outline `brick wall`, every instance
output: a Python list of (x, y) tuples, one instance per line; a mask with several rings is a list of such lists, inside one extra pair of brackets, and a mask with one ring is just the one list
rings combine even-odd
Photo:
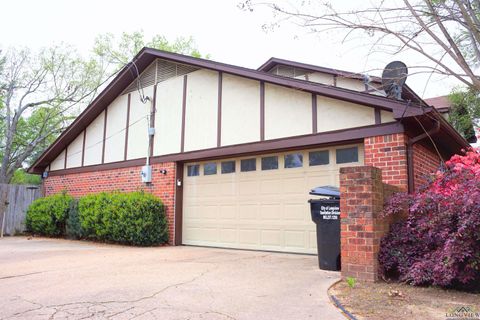
[(385, 198), (402, 188), (395, 186), (389, 185), (382, 182), (382, 171), (378, 168), (370, 166), (348, 167), (340, 169), (340, 186), (341, 198), (340, 202), (341, 218), (341, 271), (343, 277), (354, 277), (360, 280), (369, 281), (378, 281), (379, 273), (378, 253), (380, 246), (380, 240), (388, 231), (391, 221), (381, 217)]
[(364, 139), (365, 155), (365, 166), (372, 166), (382, 169), (382, 174), (383, 182), (400, 187), (404, 190), (407, 190), (408, 186), (408, 176), (406, 152), (406, 142), (407, 137), (402, 132), (397, 134), (393, 134), (380, 136), (370, 137)]
[[(168, 219), (169, 229), (169, 243), (174, 244), (174, 214), (176, 179), (176, 164), (173, 162), (168, 163), (152, 164), (152, 183), (147, 185), (141, 182), (140, 172), (141, 166), (89, 172), (64, 175), (54, 176), (50, 176), (44, 180), (44, 185), (45, 195), (50, 195), (61, 192), (65, 190), (74, 197), (79, 197), (87, 194), (105, 191), (113, 191), (130, 192), (142, 190), (153, 194), (161, 198), (166, 208), (166, 214)], [(159, 172), (162, 169), (168, 170), (165, 176)]]
[(418, 143), (413, 146), (414, 179), (414, 184), (415, 190), (422, 187), (429, 182), (434, 173), (439, 169), (441, 161), (437, 153), (431, 149)]

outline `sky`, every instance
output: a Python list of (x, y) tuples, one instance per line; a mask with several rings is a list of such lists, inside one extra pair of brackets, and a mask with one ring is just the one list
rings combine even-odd
[[(6, 48), (10, 46), (25, 46), (33, 49), (50, 46), (63, 42), (74, 45), (82, 54), (88, 54), (97, 35), (109, 32), (118, 35), (122, 33), (143, 30), (147, 39), (158, 33), (172, 40), (179, 36), (194, 37), (201, 54), (210, 54), (211, 60), (252, 68), (257, 68), (271, 57), (293, 60), (347, 71), (363, 73), (368, 70), (377, 70), (368, 74), (379, 76), (383, 67), (389, 62), (399, 59), (386, 54), (373, 57), (368, 54), (368, 48), (364, 45), (366, 41), (360, 38), (343, 45), (334, 32), (320, 35), (310, 34), (288, 23), (275, 31), (263, 32), (262, 25), (272, 20), (272, 13), (266, 8), (258, 8), (251, 12), (240, 10), (237, 6), (240, 0), (176, 0), (170, 1), (156, 0), (95, 0), (70, 1), (60, 0), (17, 0), (2, 2), (2, 16), (0, 20), (0, 48)], [(429, 79), (426, 74), (409, 76), (407, 83), (411, 88), (424, 98), (448, 94), (457, 83), (452, 80), (436, 77)], [(405, 54), (402, 59), (408, 66), (421, 65), (425, 62)], [(349, 5), (349, 0), (335, 0), (334, 4)]]

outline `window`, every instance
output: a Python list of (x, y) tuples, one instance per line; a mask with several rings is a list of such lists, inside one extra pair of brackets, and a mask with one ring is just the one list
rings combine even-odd
[(187, 168), (187, 176), (199, 176), (199, 167), (201, 167), (197, 164), (193, 165), (188, 165)]
[(264, 170), (271, 170), (278, 169), (278, 157), (276, 156), (271, 156), (269, 157), (263, 157), (261, 160), (261, 169)]
[(226, 161), (221, 163), (221, 173), (223, 174), (234, 173), (235, 171), (235, 161)]
[(317, 151), (309, 152), (309, 166), (325, 165), (329, 164), (329, 152), (328, 150), (324, 150), (322, 151)]
[(354, 162), (358, 162), (358, 147), (350, 147), (352, 148), (337, 149), (336, 152), (336, 162), (337, 164)]
[(287, 168), (293, 168), (302, 167), (303, 165), (303, 154), (299, 153), (293, 153), (295, 154), (291, 154), (285, 155), (284, 160), (284, 167)]
[(213, 163), (205, 163), (204, 166), (204, 175), (213, 175), (217, 174), (217, 165), (214, 161)]
[(250, 159), (245, 159), (241, 160), (241, 172), (242, 172), (256, 171), (256, 159), (254, 158)]

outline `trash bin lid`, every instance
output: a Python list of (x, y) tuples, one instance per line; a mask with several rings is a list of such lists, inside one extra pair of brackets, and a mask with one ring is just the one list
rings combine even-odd
[(340, 192), (338, 187), (332, 186), (320, 186), (311, 190), (309, 194), (311, 195), (324, 196), (333, 197), (339, 199), (340, 197)]

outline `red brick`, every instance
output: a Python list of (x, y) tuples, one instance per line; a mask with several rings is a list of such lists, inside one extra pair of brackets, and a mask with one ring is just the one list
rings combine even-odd
[[(93, 172), (78, 173), (72, 174), (47, 177), (44, 181), (44, 185), (45, 195), (50, 195), (66, 191), (74, 197), (80, 197), (88, 194), (106, 191), (113, 191), (130, 192), (142, 190), (153, 194), (162, 199), (165, 206), (169, 230), (169, 243), (174, 244), (174, 219), (176, 166), (173, 161), (168, 163), (161, 163), (152, 165), (153, 172), (152, 183), (148, 185), (141, 182), (140, 175), (141, 166), (115, 169)], [(162, 169), (168, 170), (166, 175), (158, 173)]]

